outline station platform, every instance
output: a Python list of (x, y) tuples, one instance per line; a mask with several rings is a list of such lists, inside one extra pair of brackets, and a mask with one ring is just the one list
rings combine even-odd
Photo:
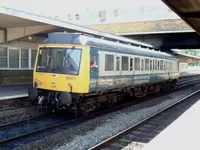
[(200, 71), (190, 71), (186, 72), (182, 72), (180, 73), (180, 77), (192, 76), (199, 75), (200, 75)]
[(32, 86), (32, 84), (22, 84), (20, 85), (4, 86), (0, 86), (0, 100), (12, 99), (19, 98), (27, 97), (28, 95), (28, 88)]
[[(27, 97), (28, 95), (28, 88), (32, 86), (32, 84), (21, 84), (19, 85), (14, 85), (0, 86), (0, 100), (12, 99), (19, 98)], [(199, 75), (200, 77), (200, 71), (188, 71), (190, 72), (185, 72), (180, 74), (180, 77), (186, 79), (192, 76), (194, 76)]]
[(198, 101), (191, 107), (185, 112), (176, 120), (171, 124), (151, 141), (142, 148), (142, 150), (199, 150), (200, 148), (200, 137), (199, 139), (200, 131), (200, 118), (199, 120), (200, 112), (200, 101)]

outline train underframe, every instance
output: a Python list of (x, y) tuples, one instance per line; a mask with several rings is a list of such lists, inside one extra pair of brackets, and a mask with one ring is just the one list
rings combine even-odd
[(123, 89), (117, 89), (101, 92), (89, 94), (84, 96), (80, 94), (76, 93), (63, 92), (51, 91), (33, 88), (29, 89), (29, 97), (35, 105), (36, 104), (41, 107), (39, 108), (47, 107), (51, 109), (52, 111), (57, 110), (62, 110), (72, 112), (77, 116), (81, 114), (82, 115), (86, 115), (89, 113), (99, 109), (103, 107), (112, 107), (112, 106), (121, 102), (122, 103), (126, 100), (133, 100), (136, 98), (140, 97), (144, 97), (147, 95), (156, 93), (161, 92), (168, 92), (176, 87), (176, 84), (177, 80), (172, 80), (165, 82), (161, 83), (149, 84), (145, 84), (132, 87), (127, 87)]

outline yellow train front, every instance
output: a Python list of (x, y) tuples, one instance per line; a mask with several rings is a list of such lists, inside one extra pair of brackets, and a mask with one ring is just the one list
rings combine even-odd
[(71, 109), (76, 109), (76, 105), (77, 101), (81, 99), (84, 94), (89, 92), (89, 80), (90, 82), (89, 71), (90, 65), (89, 61), (90, 57), (89, 52), (89, 47), (84, 45), (73, 44), (72, 45), (70, 41), (77, 35), (71, 34), (66, 35), (62, 33), (53, 33), (49, 35), (48, 40), (43, 43), (39, 45), (37, 53), (36, 59), (33, 76), (33, 87), (28, 90), (29, 97), (32, 101), (42, 105), (45, 104), (49, 104), (58, 109), (62, 109), (68, 107)]

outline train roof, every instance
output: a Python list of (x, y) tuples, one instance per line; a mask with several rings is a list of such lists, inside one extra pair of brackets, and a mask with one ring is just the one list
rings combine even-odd
[(97, 47), (107, 49), (109, 49), (109, 51), (112, 51), (112, 49), (116, 50), (122, 53), (126, 53), (138, 55), (143, 56), (160, 58), (173, 60), (177, 60), (178, 59), (174, 56), (170, 54), (163, 52), (152, 50), (147, 49), (131, 45), (121, 43), (112, 41), (109, 41), (105, 39), (100, 39), (86, 35), (83, 35), (79, 33), (69, 33), (59, 32), (55, 32), (53, 33), (49, 33), (48, 35), (48, 39), (41, 43), (44, 44), (69, 44), (84, 45), (88, 45), (92, 47)]

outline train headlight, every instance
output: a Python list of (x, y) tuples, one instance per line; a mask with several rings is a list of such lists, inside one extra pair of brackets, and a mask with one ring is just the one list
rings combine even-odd
[(53, 82), (51, 83), (52, 87), (56, 87), (56, 86), (55, 82)]
[(38, 87), (37, 86), (42, 84), (42, 81), (40, 80), (35, 79), (34, 86), (34, 87)]
[(39, 84), (37, 85), (39, 85), (43, 84), (42, 83), (41, 79), (40, 81), (39, 79), (37, 83)]

